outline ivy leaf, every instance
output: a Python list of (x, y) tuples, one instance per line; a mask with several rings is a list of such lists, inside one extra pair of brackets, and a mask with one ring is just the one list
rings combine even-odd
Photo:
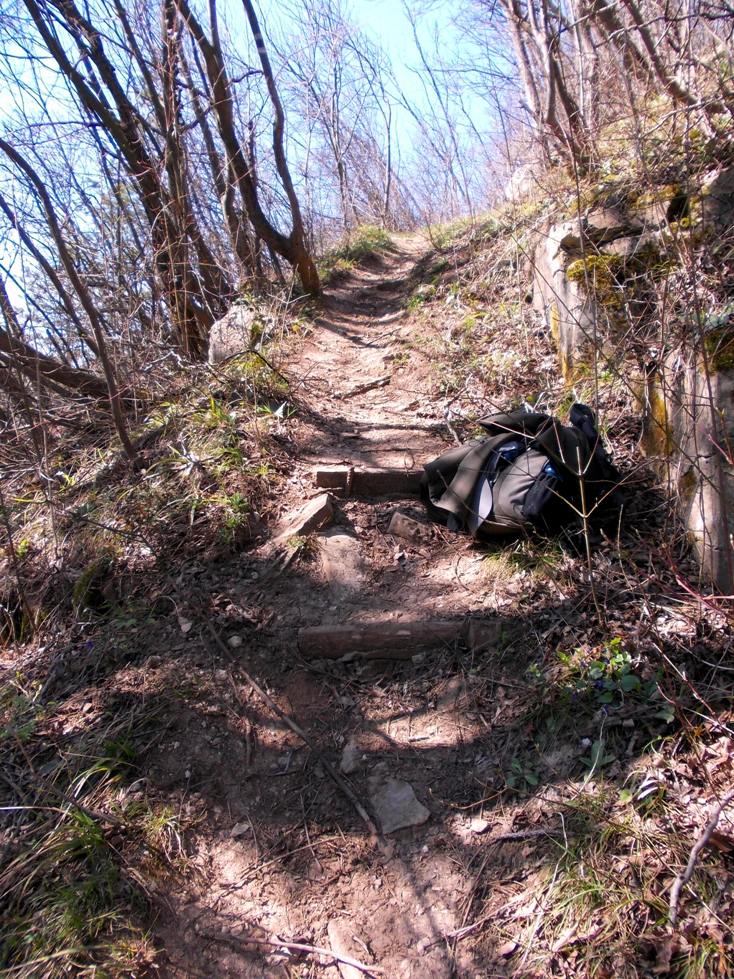
[(629, 673), (622, 676), (620, 680), (620, 688), (625, 692), (639, 691), (641, 687), (641, 680), (636, 674)]

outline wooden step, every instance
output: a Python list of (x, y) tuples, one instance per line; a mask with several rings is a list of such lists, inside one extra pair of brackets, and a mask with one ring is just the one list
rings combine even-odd
[(420, 492), (420, 482), (424, 469), (384, 468), (361, 468), (345, 466), (319, 468), (315, 471), (316, 486), (346, 496), (379, 496), (395, 498), (402, 498), (418, 496)]
[(448, 620), (431, 619), (391, 620), (345, 623), (303, 627), (298, 632), (298, 650), (307, 659), (338, 659), (353, 655), (362, 659), (409, 659), (418, 651), (461, 641), (475, 654), (488, 653), (497, 648), (508, 633), (507, 621), (494, 617), (480, 618), (471, 616)]
[(337, 659), (350, 653), (358, 653), (364, 658), (409, 659), (417, 650), (453, 642), (461, 638), (465, 631), (466, 623), (464, 619), (448, 620), (381, 621), (377, 622), (325, 625), (301, 628), (298, 632), (298, 649), (305, 658)]

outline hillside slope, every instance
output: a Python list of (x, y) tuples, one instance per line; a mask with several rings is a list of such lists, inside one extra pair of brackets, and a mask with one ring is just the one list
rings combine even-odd
[[(337, 279), (326, 299), (283, 342), (259, 417), (226, 368), (208, 381), (212, 404), (176, 412), (176, 434), (162, 433), (150, 466), (184, 456), (175, 478), (196, 486), (168, 524), (165, 507), (149, 502), (151, 548), (145, 542), (144, 480), (121, 478), (121, 495), (144, 509), (133, 538), (77, 578), (31, 643), (11, 642), (3, 651), (2, 775), (9, 806), (3, 875), (8, 943), (1, 962), (19, 975), (88, 974), (191, 976), (338, 976), (325, 948), (362, 963), (340, 974), (391, 977), (725, 975), (734, 967), (731, 947), (733, 830), (725, 812), (676, 899), (670, 891), (720, 801), (731, 791), (731, 672), (717, 668), (731, 646), (731, 625), (716, 599), (699, 595), (679, 573), (690, 565), (666, 501), (635, 456), (640, 424), (622, 388), (606, 379), (598, 400), (605, 432), (628, 479), (630, 498), (625, 524), (586, 561), (548, 540), (481, 546), (427, 523), (418, 499), (400, 493), (358, 495), (355, 474), (368, 467), (411, 471), (473, 432), (476, 418), (528, 398), (562, 412), (571, 404), (544, 327), (532, 318), (520, 235), (494, 223), (434, 240), (402, 236)], [(300, 531), (293, 514), (323, 493), (316, 471), (347, 468), (346, 493), (333, 493), (330, 526)], [(397, 635), (379, 657), (327, 657), (339, 625)], [(389, 529), (397, 511), (416, 521), (403, 537)], [(577, 383), (577, 396), (593, 399), (597, 380)], [(401, 819), (412, 826), (381, 834), (379, 824)], [(215, 497), (217, 520), (197, 522)]]

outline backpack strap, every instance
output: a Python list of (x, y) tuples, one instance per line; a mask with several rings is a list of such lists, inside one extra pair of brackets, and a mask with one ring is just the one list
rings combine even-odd
[(535, 412), (528, 412), (523, 409), (518, 409), (512, 412), (495, 414), (479, 420), (479, 424), (487, 431), (490, 436), (495, 436), (504, 433), (510, 433), (517, 437), (535, 437), (552, 421), (551, 417), (545, 413)]

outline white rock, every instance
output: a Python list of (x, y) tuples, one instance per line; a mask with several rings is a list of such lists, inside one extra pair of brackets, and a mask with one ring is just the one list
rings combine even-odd
[(407, 827), (422, 825), (430, 818), (430, 811), (418, 801), (412, 787), (406, 782), (376, 774), (369, 779), (369, 790), (371, 802), (384, 833), (388, 834)]

